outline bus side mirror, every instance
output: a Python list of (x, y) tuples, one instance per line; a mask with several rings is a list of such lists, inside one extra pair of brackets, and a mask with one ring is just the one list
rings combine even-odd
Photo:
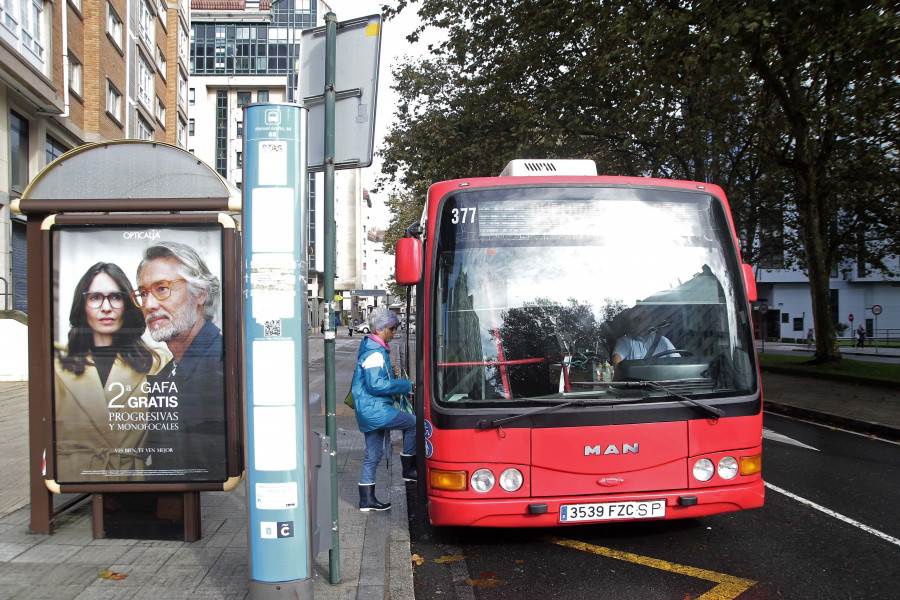
[(757, 290), (755, 278), (751, 265), (742, 263), (743, 276), (748, 298), (748, 301), (752, 302), (757, 300)]
[(423, 250), (421, 241), (415, 238), (410, 237), (406, 237), (398, 240), (396, 248), (395, 261), (396, 280), (399, 285), (414, 285), (420, 282), (422, 270), (422, 258)]

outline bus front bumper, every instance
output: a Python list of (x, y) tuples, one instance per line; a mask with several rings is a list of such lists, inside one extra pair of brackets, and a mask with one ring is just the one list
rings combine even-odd
[(429, 497), (428, 513), (433, 526), (514, 527), (546, 527), (608, 522), (620, 522), (624, 520), (649, 520), (637, 518), (599, 518), (566, 522), (560, 520), (560, 506), (665, 500), (665, 516), (653, 518), (659, 520), (694, 518), (764, 506), (764, 481), (759, 478), (745, 484), (699, 489), (605, 495), (558, 497), (540, 497), (509, 499), (458, 499), (443, 497)]

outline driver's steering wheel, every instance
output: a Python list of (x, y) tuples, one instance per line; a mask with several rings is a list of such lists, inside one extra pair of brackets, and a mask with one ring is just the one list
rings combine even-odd
[(683, 356), (694, 356), (693, 352), (685, 349), (678, 349), (674, 348), (672, 349), (668, 349), (654, 355), (649, 359), (654, 359), (677, 353)]

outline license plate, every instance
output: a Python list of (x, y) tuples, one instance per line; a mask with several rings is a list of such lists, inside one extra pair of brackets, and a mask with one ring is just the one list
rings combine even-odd
[(566, 522), (608, 520), (625, 520), (659, 518), (665, 517), (666, 502), (661, 500), (637, 501), (630, 501), (599, 503), (560, 505), (559, 522)]

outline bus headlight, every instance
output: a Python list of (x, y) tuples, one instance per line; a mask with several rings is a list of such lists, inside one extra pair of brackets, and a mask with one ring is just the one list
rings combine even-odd
[(696, 462), (693, 468), (693, 476), (698, 480), (704, 482), (709, 481), (715, 473), (715, 466), (712, 461), (706, 458), (702, 458)]
[(737, 474), (739, 469), (738, 466), (738, 462), (734, 457), (726, 456), (719, 461), (717, 470), (720, 477), (727, 480), (733, 479)]
[(470, 480), (473, 491), (474, 490), (481, 493), (489, 492), (495, 485), (495, 478), (492, 472), (488, 469), (477, 469), (472, 475)]
[(509, 468), (502, 473), (499, 480), (500, 487), (507, 492), (514, 492), (521, 488), (524, 481), (524, 478), (521, 472), (517, 469), (513, 468)]

